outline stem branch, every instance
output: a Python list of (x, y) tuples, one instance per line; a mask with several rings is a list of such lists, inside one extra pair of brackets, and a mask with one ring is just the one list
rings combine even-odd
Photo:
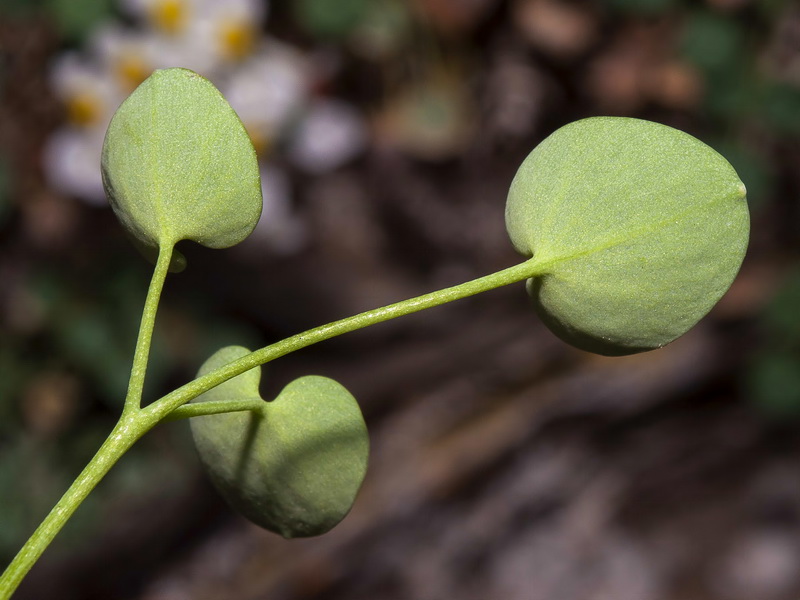
[(142, 395), (158, 304), (170, 263), (173, 249), (171, 245), (160, 248), (154, 272), (145, 302), (123, 412), (119, 421), (95, 455), (27, 541), (0, 577), (0, 600), (7, 600), (17, 588), (25, 576), (85, 498), (133, 443), (157, 423), (142, 412), (140, 408)]
[(159, 252), (155, 268), (148, 291), (142, 315), (124, 407), (124, 413), (140, 408), (152, 337), (158, 305), (163, 287), (169, 268), (173, 251), (173, 245), (159, 246)]
[(211, 401), (199, 403), (186, 404), (175, 409), (164, 418), (164, 421), (173, 421), (181, 419), (232, 412), (251, 411), (257, 411), (265, 406), (265, 401), (260, 397), (237, 400), (231, 400)]
[(246, 355), (182, 386), (143, 409), (153, 420), (160, 420), (185, 403), (216, 386), (248, 370), (295, 351), (342, 334), (467, 297), (502, 286), (525, 280), (540, 273), (543, 266), (535, 257), (525, 262), (471, 281), (352, 316), (300, 333)]

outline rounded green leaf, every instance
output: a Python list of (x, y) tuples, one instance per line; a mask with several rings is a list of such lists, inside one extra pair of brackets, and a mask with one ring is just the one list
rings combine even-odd
[(239, 243), (252, 232), (261, 214), (262, 204), (259, 170), (254, 149), (240, 120), (216, 88), (206, 79), (187, 69), (167, 69), (154, 72), (121, 105), (110, 122), (102, 152), (102, 174), (106, 193), (112, 206), (125, 228), (145, 247), (171, 246), (181, 240), (188, 239), (212, 248), (224, 248)]
[(631, 118), (599, 117), (575, 122), (556, 131), (529, 154), (512, 182), (506, 209), (506, 226), (516, 250), (533, 258), (538, 275), (527, 282), (537, 312), (558, 336), (577, 347), (602, 354), (619, 355), (662, 347), (684, 333), (709, 311), (730, 286), (742, 262), (748, 242), (749, 218), (744, 186), (729, 163), (715, 151), (689, 135), (663, 125)]
[[(196, 417), (191, 420), (192, 434), (201, 459), (217, 488), (230, 506), (255, 523), (287, 538), (319, 535), (329, 530), (341, 521), (351, 508), (366, 472), (369, 450), (368, 433), (357, 402), (345, 388), (332, 379), (307, 375), (288, 384), (273, 402), (265, 402), (261, 412), (249, 411), (235, 412)], [(246, 399), (259, 397), (260, 367), (246, 372), (199, 396), (194, 402)], [(222, 349), (209, 358), (199, 371), (200, 376), (250, 352), (244, 348), (235, 346)]]

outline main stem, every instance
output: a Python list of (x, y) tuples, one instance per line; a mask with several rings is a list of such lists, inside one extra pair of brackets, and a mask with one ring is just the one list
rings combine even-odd
[(141, 437), (158, 422), (143, 415), (140, 406), (158, 304), (171, 259), (173, 246), (169, 245), (160, 249), (154, 273), (148, 290), (136, 345), (128, 389), (122, 414), (117, 424), (91, 460), (24, 545), (0, 577), (0, 600), (8, 600), (32, 567), (85, 498), (126, 451)]
[(0, 578), (0, 600), (7, 600), (12, 595), (28, 572), (85, 498), (109, 470), (130, 447), (137, 440), (145, 433), (146, 429), (133, 426), (129, 419), (122, 418), (91, 460), (17, 554)]

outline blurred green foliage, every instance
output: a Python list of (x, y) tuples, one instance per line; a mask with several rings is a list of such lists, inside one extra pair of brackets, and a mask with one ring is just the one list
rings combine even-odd
[(746, 34), (735, 19), (710, 11), (700, 10), (691, 12), (683, 28), (680, 44), (681, 53), (691, 62), (705, 72), (707, 76), (722, 75), (732, 75), (734, 71), (739, 72), (747, 63), (749, 49), (745, 43)]
[(800, 268), (796, 268), (787, 278), (760, 315), (759, 322), (764, 339), (760, 349), (755, 354), (745, 374), (745, 387), (749, 398), (768, 416), (780, 418), (789, 417), (800, 418)]
[(51, 19), (64, 39), (70, 42), (80, 42), (99, 24), (115, 12), (113, 0), (1, 0), (0, 5), (0, 17), (4, 15), (14, 18), (24, 18), (41, 15), (45, 15)]
[(38, 517), (46, 513), (54, 498), (58, 499), (59, 489), (63, 494), (64, 484), (69, 484), (65, 479), (52, 476), (51, 470), (45, 463), (49, 461), (39, 444), (33, 439), (18, 436), (0, 446), (0, 487), (4, 492), (0, 497), (0, 559), (10, 557), (10, 553), (30, 532), (31, 526), (35, 526)]
[[(59, 440), (45, 440), (20, 431), (0, 444), (0, 515), (0, 563), (6, 563), (49, 511), (108, 434), (108, 423), (95, 419), (82, 424), (77, 430)], [(89, 496), (56, 542), (55, 549), (72, 554), (92, 545), (92, 534), (108, 528), (107, 517), (121, 514), (157, 497), (184, 492), (191, 481), (196, 468), (196, 457), (186, 427), (166, 427), (143, 439), (137, 446), (137, 452), (119, 462), (101, 485)]]
[(291, 13), (295, 22), (307, 35), (322, 41), (348, 45), (358, 53), (372, 60), (386, 60), (397, 56), (401, 48), (410, 41), (414, 26), (413, 7), (402, 0), (342, 0), (334, 4), (328, 0), (296, 0), (291, 3)]
[(98, 24), (107, 19), (113, 14), (112, 0), (46, 0), (47, 8), (57, 25), (62, 36), (68, 40), (77, 42), (83, 40)]
[(771, 417), (777, 418), (796, 417), (800, 416), (800, 353), (772, 351), (762, 353), (754, 359), (749, 367), (747, 378), (747, 387), (750, 397), (760, 411)]
[(768, 198), (774, 188), (777, 176), (773, 167), (765, 156), (757, 148), (753, 148), (745, 144), (728, 141), (724, 141), (714, 144), (715, 149), (729, 161), (737, 172), (747, 188), (747, 197), (750, 208), (758, 210), (764, 200)]
[(642, 15), (658, 15), (672, 9), (681, 2), (679, 0), (606, 0), (607, 5), (612, 9), (628, 13)]
[(754, 140), (767, 137), (779, 141), (800, 133), (800, 89), (795, 85), (774, 79), (759, 63), (768, 32), (776, 26), (775, 19), (779, 16), (761, 5), (760, 20), (748, 15), (716, 13), (708, 9), (694, 10), (688, 14), (680, 44), (680, 51), (702, 74), (705, 87), (703, 110), (711, 122), (716, 122), (722, 137), (716, 145), (734, 164), (748, 188), (748, 198), (756, 206), (772, 196), (777, 175), (777, 165), (766, 159), (763, 148), (754, 146)]
[(770, 77), (757, 63), (759, 51), (764, 42), (764, 32), (775, 25), (766, 20), (758, 27), (735, 15), (726, 15), (707, 10), (697, 10), (690, 13), (684, 27), (680, 45), (681, 54), (703, 73), (706, 89), (704, 106), (709, 116), (723, 122), (728, 129), (743, 128), (753, 124), (769, 130), (771, 134), (780, 137), (797, 134), (800, 130), (800, 91), (797, 87)]
[(292, 7), (296, 21), (311, 35), (320, 38), (341, 38), (347, 36), (359, 25), (366, 14), (370, 3), (366, 0), (339, 0), (335, 2), (328, 0), (293, 0)]
[[(96, 286), (85, 290), (61, 272), (47, 269), (32, 274), (29, 284), (29, 293), (43, 312), (48, 342), (64, 363), (63, 367), (83, 374), (88, 377), (99, 398), (112, 404), (114, 409), (121, 408), (126, 388), (136, 337), (142, 293), (148, 283), (139, 271), (121, 270), (114, 276), (99, 281)], [(148, 392), (163, 384), (163, 339), (157, 335), (154, 340), (154, 369), (148, 373)]]
[(8, 16), (17, 17), (29, 15), (42, 9), (43, 4), (43, 0), (4, 0), (0, 5), (0, 14), (4, 14)]
[(767, 89), (762, 105), (763, 113), (767, 123), (777, 133), (794, 136), (800, 134), (800, 92), (795, 87), (783, 84), (774, 84)]
[[(21, 302), (30, 314), (19, 321), (30, 321), (19, 329), (4, 332), (0, 349), (0, 507), (0, 561), (9, 560), (101, 444), (118, 417), (124, 398), (149, 273), (138, 255), (111, 252), (100, 257), (84, 272), (50, 266), (31, 272), (22, 283)], [(120, 462), (77, 514), (56, 546), (78, 549), (91, 532), (103, 528), (103, 512), (133, 506), (159, 493), (181, 493), (199, 467), (187, 428), (174, 424), (157, 428), (137, 445), (137, 451)], [(181, 297), (173, 302), (182, 306), (180, 313), (170, 310), (171, 301), (166, 302), (156, 329), (144, 395), (147, 402), (166, 391), (170, 379), (178, 385), (192, 376), (198, 365), (219, 346), (242, 342), (260, 345), (252, 329), (229, 319), (213, 316), (203, 302)]]
[(800, 90), (796, 83), (781, 80), (764, 65), (765, 48), (776, 31), (782, 19), (791, 18), (789, 0), (764, 0), (726, 4), (706, 3), (702, 6), (689, 0), (606, 0), (606, 5), (613, 10), (631, 17), (672, 19), (678, 26), (678, 35), (675, 42), (675, 54), (695, 67), (704, 86), (699, 115), (712, 127), (717, 139), (710, 142), (733, 163), (748, 188), (748, 197), (756, 206), (773, 194), (778, 167), (766, 159), (762, 148), (753, 147), (753, 139), (768, 137), (779, 141), (800, 134)]
[[(0, 228), (11, 213), (11, 176), (7, 161), (0, 154)], [(0, 71), (0, 93), (2, 90), (2, 74)]]

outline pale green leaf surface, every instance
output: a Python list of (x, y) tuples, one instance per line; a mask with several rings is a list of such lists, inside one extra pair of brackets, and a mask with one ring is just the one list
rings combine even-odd
[(558, 336), (578, 347), (603, 354), (624, 354), (662, 347), (687, 331), (714, 306), (731, 284), (743, 260), (749, 237), (749, 217), (744, 186), (729, 163), (714, 150), (687, 134), (660, 124), (630, 118), (598, 117), (571, 123), (546, 138), (524, 161), (512, 183), (506, 208), (506, 226), (516, 250), (535, 259), (542, 274), (528, 281), (528, 289), (538, 313)]
[[(288, 384), (274, 401), (265, 403), (259, 414), (249, 411), (195, 417), (191, 421), (192, 432), (198, 452), (216, 487), (233, 508), (258, 525), (289, 538), (319, 535), (329, 530), (342, 520), (351, 508), (366, 471), (369, 449), (368, 435), (358, 404), (345, 388), (332, 379), (307, 375)], [(259, 397), (260, 368), (246, 372), (199, 396), (195, 402), (229, 400)], [(200, 376), (250, 352), (245, 348), (234, 346), (219, 350), (200, 368)]]
[(154, 72), (121, 105), (110, 122), (102, 152), (102, 172), (106, 193), (113, 208), (125, 227), (142, 245), (152, 248), (170, 246), (181, 240), (188, 239), (212, 248), (224, 248), (239, 243), (252, 232), (261, 214), (262, 204), (259, 170), (254, 149), (241, 121), (216, 88), (206, 79), (187, 69), (167, 69)]

